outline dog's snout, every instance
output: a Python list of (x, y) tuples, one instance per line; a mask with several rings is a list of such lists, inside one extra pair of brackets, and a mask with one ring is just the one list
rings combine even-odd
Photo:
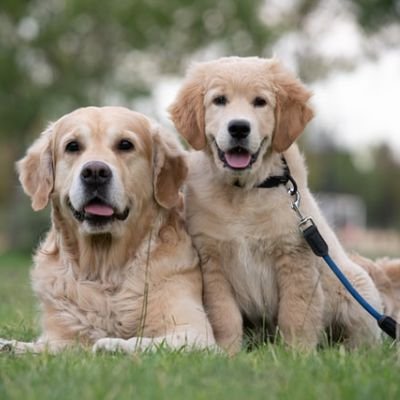
[(239, 140), (239, 139), (243, 139), (247, 137), (250, 133), (251, 127), (250, 128), (250, 123), (246, 120), (233, 120), (229, 122), (228, 127), (228, 131), (232, 137)]
[(112, 172), (110, 168), (104, 162), (96, 161), (92, 161), (84, 165), (81, 172), (81, 179), (85, 184), (92, 185), (103, 185), (109, 182), (112, 176)]

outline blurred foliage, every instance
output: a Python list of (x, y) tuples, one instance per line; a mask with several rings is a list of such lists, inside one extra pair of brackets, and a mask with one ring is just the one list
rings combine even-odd
[[(78, 107), (86, 105), (117, 104), (131, 105), (134, 99), (150, 93), (153, 84), (159, 77), (182, 72), (193, 55), (200, 59), (206, 49), (209, 54), (268, 55), (271, 44), (286, 31), (301, 26), (301, 21), (321, 2), (317, 0), (300, 0), (296, 3), (295, 18), (282, 26), (270, 28), (261, 19), (261, 6), (268, 7), (268, 1), (256, 0), (204, 0), (195, 2), (191, 0), (118, 0), (100, 2), (92, 0), (2, 0), (0, 6), (0, 251), (3, 243), (8, 241), (12, 246), (29, 248), (46, 226), (47, 213), (41, 213), (37, 216), (29, 209), (16, 181), (13, 164), (32, 140), (52, 120)], [(370, 30), (398, 15), (398, 0), (352, 0), (359, 19)], [(382, 180), (377, 177), (377, 184), (383, 185)], [(7, 241), (1, 234), (6, 231)]]
[(167, 74), (178, 70), (183, 59), (197, 49), (217, 41), (222, 41), (228, 52), (245, 55), (260, 53), (268, 41), (270, 36), (267, 29), (257, 17), (258, 1), (254, 1), (251, 7), (244, 0), (220, 1), (204, 0), (200, 2), (176, 0), (117, 0), (99, 3), (93, 0), (54, 0), (42, 1), (2, 0), (0, 16), (0, 84), (2, 88), (0, 96), (0, 115), (1, 121), (0, 136), (20, 142), (21, 137), (42, 126), (43, 119), (54, 118), (78, 106), (103, 102), (114, 95), (122, 97), (121, 101), (148, 92), (151, 83), (160, 73)]
[(205, 0), (198, 2), (183, 0), (115, 0), (101, 3), (93, 0), (2, 0), (0, 7), (0, 192), (0, 208), (8, 207), (13, 210), (2, 218), (0, 231), (7, 229), (8, 240), (14, 246), (30, 247), (34, 238), (26, 239), (17, 232), (23, 225), (30, 231), (34, 231), (43, 219), (42, 215), (27, 214), (20, 205), (21, 194), (15, 194), (16, 184), (13, 163), (33, 139), (45, 128), (47, 121), (52, 120), (78, 107), (87, 105), (116, 104), (131, 105), (134, 98), (148, 94), (158, 77), (183, 70), (185, 64), (194, 51), (213, 45), (221, 47), (228, 53), (242, 55), (260, 54), (271, 39), (271, 34), (258, 16), (260, 0), (253, 1), (251, 5), (245, 0)]
[(361, 168), (355, 154), (338, 148), (331, 143), (316, 151), (309, 148), (307, 152), (307, 161), (309, 172), (310, 185), (313, 191), (332, 193), (345, 193), (359, 195), (365, 203), (367, 211), (367, 224), (372, 227), (395, 228), (400, 229), (400, 214), (399, 210), (400, 198), (400, 192), (398, 184), (400, 180), (400, 164), (387, 145), (383, 144), (370, 149), (370, 154), (363, 156), (368, 158), (367, 165)]
[(357, 17), (360, 23), (366, 30), (371, 31), (377, 30), (383, 26), (393, 22), (399, 22), (400, 18), (400, 0), (350, 0), (355, 5)]

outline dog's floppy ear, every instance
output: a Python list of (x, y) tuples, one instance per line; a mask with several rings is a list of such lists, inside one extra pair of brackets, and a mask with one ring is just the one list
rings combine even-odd
[(179, 205), (181, 196), (180, 193), (180, 189), (187, 176), (188, 168), (183, 151), (179, 149), (178, 144), (170, 138), (168, 138), (163, 134), (162, 138), (159, 132), (154, 135), (154, 176), (153, 180), (154, 190), (154, 197), (158, 204), (167, 209), (170, 209)]
[(181, 88), (179, 91), (175, 100), (169, 108), (171, 118), (177, 130), (189, 143), (194, 149), (199, 150), (203, 149), (206, 144), (204, 113), (204, 90), (201, 75), (195, 66), (194, 70), (190, 71)]
[(270, 67), (270, 73), (272, 73), (274, 83), (276, 90), (275, 127), (272, 143), (273, 149), (277, 152), (282, 152), (289, 148), (290, 146), (302, 132), (308, 122), (312, 119), (314, 114), (308, 102), (312, 94), (297, 78), (283, 68), (278, 62), (274, 62)]
[(48, 203), (50, 195), (53, 189), (54, 181), (54, 176), (51, 143), (52, 131), (53, 129), (51, 125), (31, 146), (28, 150), (26, 156), (17, 163), (17, 171), (19, 175), (19, 179), (26, 194), (31, 197), (32, 207), (35, 211), (45, 208)]

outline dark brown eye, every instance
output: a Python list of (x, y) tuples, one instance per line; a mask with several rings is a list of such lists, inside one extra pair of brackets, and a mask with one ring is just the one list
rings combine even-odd
[(267, 102), (264, 98), (260, 97), (256, 97), (253, 101), (253, 103), (252, 103), (254, 107), (262, 107), (266, 106)]
[(228, 101), (226, 97), (227, 96), (221, 95), (216, 97), (213, 100), (213, 104), (218, 106), (222, 106), (226, 105)]
[(126, 139), (121, 139), (117, 145), (117, 149), (121, 151), (129, 151), (134, 150), (134, 146), (132, 142)]
[(81, 149), (80, 144), (76, 141), (71, 141), (66, 145), (65, 150), (65, 152), (72, 153), (79, 152)]

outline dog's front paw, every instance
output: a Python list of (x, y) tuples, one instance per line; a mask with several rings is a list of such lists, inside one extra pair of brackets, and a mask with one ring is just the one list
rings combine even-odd
[(108, 352), (117, 352), (124, 351), (124, 345), (126, 341), (122, 339), (116, 338), (103, 338), (98, 340), (97, 340), (92, 349), (93, 352), (95, 353), (103, 351)]
[(104, 338), (97, 340), (92, 349), (94, 353), (102, 351), (111, 352), (118, 352), (133, 353), (150, 347), (153, 342), (150, 338), (142, 338), (134, 337), (126, 340), (119, 338)]
[(13, 345), (14, 341), (10, 340), (5, 340), (7, 339), (0, 338), (0, 352), (10, 352), (12, 351), (14, 346)]

